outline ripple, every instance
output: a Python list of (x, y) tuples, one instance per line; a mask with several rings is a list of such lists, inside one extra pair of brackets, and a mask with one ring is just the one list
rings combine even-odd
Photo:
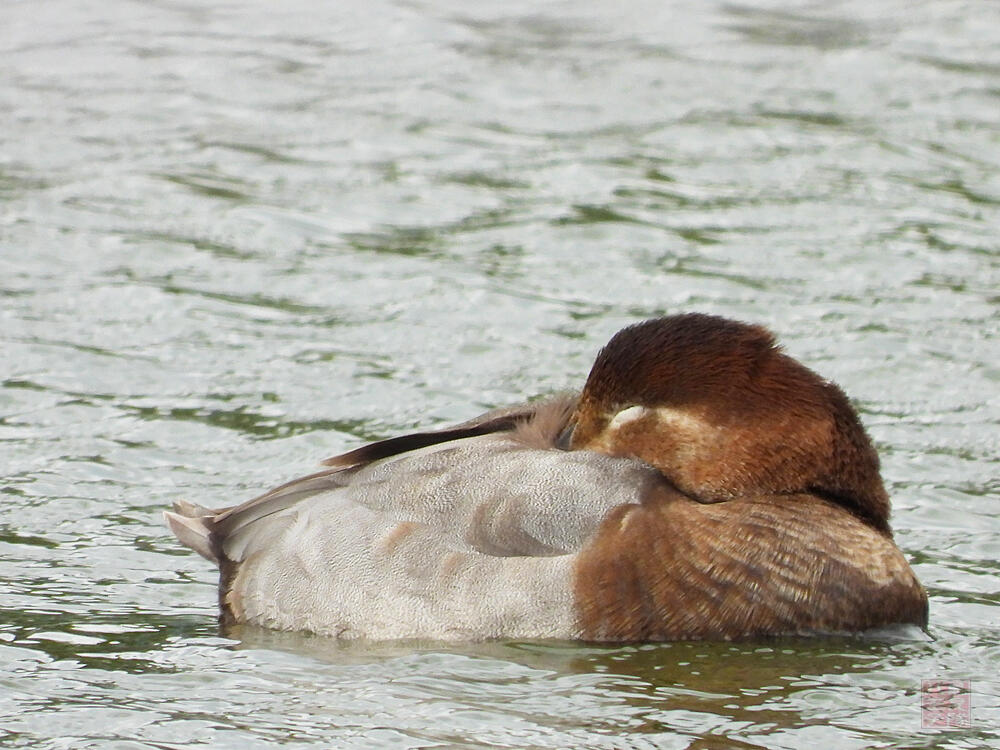
[[(997, 692), (997, 475), (998, 204), (997, 7), (941, 1), (781, 8), (759, 2), (654, 4), (624, 15), (616, 4), (462, 6), (440, 2), (260, 5), (84, 4), (56, 0), (5, 7), (0, 93), (7, 106), (0, 142), (0, 346), (0, 548), (0, 744), (25, 747), (246, 746), (609, 748), (987, 745), (1000, 743)], [(580, 386), (596, 351), (616, 329), (641, 317), (687, 310), (717, 313), (770, 325), (791, 353), (846, 388), (878, 444), (894, 504), (895, 536), (932, 594), (930, 637), (607, 646), (572, 643), (336, 643), (297, 634), (217, 630), (215, 571), (168, 536), (159, 512), (180, 497), (213, 505), (233, 502), (312, 468), (313, 460), (394, 433), (450, 423), (533, 395)], [(973, 680), (973, 729), (929, 735), (920, 728), (920, 681), (942, 676)]]

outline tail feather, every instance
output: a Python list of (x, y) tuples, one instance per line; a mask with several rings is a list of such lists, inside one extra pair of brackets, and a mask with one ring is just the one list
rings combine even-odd
[(173, 506), (176, 512), (164, 511), (164, 517), (170, 529), (182, 543), (218, 565), (219, 561), (211, 540), (211, 530), (214, 514), (201, 507), (181, 500)]

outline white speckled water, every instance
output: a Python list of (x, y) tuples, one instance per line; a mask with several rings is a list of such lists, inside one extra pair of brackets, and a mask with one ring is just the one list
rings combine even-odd
[[(483, 2), (466, 0), (230, 2), (41, 0), (0, 6), (0, 746), (34, 748), (753, 748), (986, 747), (1000, 742), (1000, 4), (979, 0), (784, 2)], [(215, 622), (214, 570), (169, 537), (159, 513), (178, 497), (217, 506), (243, 500), (365, 440), (463, 419), (495, 406), (581, 384), (595, 352), (617, 328), (642, 317), (691, 309), (766, 323), (797, 357), (846, 388), (881, 450), (897, 539), (931, 594), (929, 637), (598, 647), (570, 643), (350, 644), (258, 631), (221, 634)], [(970, 728), (921, 728), (921, 682), (938, 678), (972, 681)]]

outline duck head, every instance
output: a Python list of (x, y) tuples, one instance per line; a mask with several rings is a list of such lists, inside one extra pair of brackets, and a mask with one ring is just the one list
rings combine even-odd
[(889, 501), (880, 476), (877, 453), (843, 391), (782, 352), (771, 333), (763, 327), (703, 314), (685, 314), (649, 320), (623, 329), (601, 350), (589, 375), (572, 420), (570, 448), (638, 458), (658, 469), (677, 488), (701, 502), (720, 502), (743, 496), (811, 493), (835, 502), (888, 535)]

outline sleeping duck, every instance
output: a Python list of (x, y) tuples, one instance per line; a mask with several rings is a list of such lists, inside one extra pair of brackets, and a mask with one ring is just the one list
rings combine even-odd
[(900, 622), (926, 626), (928, 598), (893, 538), (877, 454), (843, 391), (785, 354), (763, 327), (701, 314), (685, 314), (649, 320), (623, 329), (599, 352), (582, 392), (497, 411), (448, 429), (402, 436), (370, 444), (323, 462), (329, 468), (279, 486), (241, 505), (213, 510), (182, 501), (164, 515), (179, 540), (219, 566), (221, 621), (347, 638), (514, 639), (545, 638), (621, 641), (746, 638), (755, 636), (862, 631)]

